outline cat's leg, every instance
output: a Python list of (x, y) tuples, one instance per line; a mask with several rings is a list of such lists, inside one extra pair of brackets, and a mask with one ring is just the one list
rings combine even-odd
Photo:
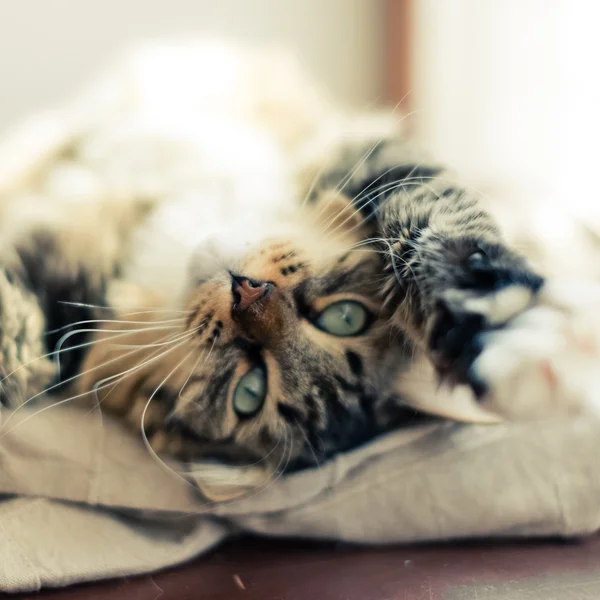
[(493, 219), (480, 205), (477, 195), (458, 185), (450, 174), (413, 151), (409, 144), (399, 139), (390, 138), (371, 145), (346, 146), (335, 155), (330, 165), (314, 187), (312, 194), (315, 200), (324, 190), (336, 188), (348, 197), (374, 227), (374, 239), (384, 258), (386, 276), (385, 295), (395, 308), (394, 321), (430, 359), (441, 377), (453, 383), (471, 383), (476, 393), (484, 393), (482, 382), (471, 378), (470, 366), (482, 348), (483, 332), (500, 327), (530, 306), (543, 282), (520, 255), (506, 245)]
[(470, 367), (471, 379), (480, 381), (479, 387), (485, 388), (484, 405), (500, 414), (513, 419), (535, 418), (583, 411), (600, 416), (600, 285), (594, 281), (577, 281), (561, 279), (551, 279), (546, 282), (535, 306), (514, 319), (502, 329), (482, 333), (483, 350)]
[(56, 374), (56, 366), (50, 357), (46, 357), (47, 352), (44, 335), (46, 327), (46, 319), (37, 297), (21, 278), (20, 269), (15, 269), (13, 265), (4, 265), (0, 270), (0, 406), (5, 407), (12, 407), (23, 403), (29, 398), (38, 394), (50, 385)]
[(67, 214), (57, 214), (55, 218), (36, 218), (35, 213), (25, 219), (6, 220), (0, 250), (0, 398), (4, 406), (15, 406), (41, 395), (44, 390), (57, 391), (75, 378), (99, 320), (108, 318), (111, 312), (107, 307), (107, 284), (117, 274), (125, 253), (127, 234), (138, 214), (131, 205), (123, 204), (118, 206), (101, 205), (75, 208)]
[[(68, 257), (67, 242), (50, 230), (32, 230), (19, 236), (18, 240), (3, 248), (0, 269), (0, 398), (3, 406), (14, 407), (41, 396), (43, 390), (58, 391), (62, 383), (71, 380), (77, 372), (96, 320), (106, 317), (106, 311), (102, 308), (106, 303), (106, 278), (87, 266), (85, 260), (78, 263)], [(62, 351), (56, 352), (60, 343)], [(76, 330), (81, 331), (70, 336)]]

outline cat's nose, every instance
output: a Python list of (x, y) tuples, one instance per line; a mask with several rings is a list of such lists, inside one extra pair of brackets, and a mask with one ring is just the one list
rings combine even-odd
[(266, 282), (262, 282), (256, 281), (247, 277), (231, 274), (232, 284), (232, 291), (233, 301), (232, 308), (234, 312), (240, 312), (244, 311), (257, 302), (269, 296), (272, 290), (273, 284)]

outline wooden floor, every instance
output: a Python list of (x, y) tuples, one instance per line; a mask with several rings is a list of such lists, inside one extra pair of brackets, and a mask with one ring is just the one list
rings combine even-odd
[(600, 599), (600, 536), (573, 542), (553, 541), (454, 544), (420, 547), (356, 548), (338, 545), (320, 545), (251, 540), (229, 544), (190, 564), (161, 574), (41, 593), (0, 597), (45, 600), (213, 600), (245, 599), (250, 600), (571, 600)]

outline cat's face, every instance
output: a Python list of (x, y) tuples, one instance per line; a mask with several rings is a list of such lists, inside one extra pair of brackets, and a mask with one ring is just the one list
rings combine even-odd
[[(234, 256), (215, 258), (213, 269), (206, 269), (210, 253), (220, 254), (216, 243), (203, 256), (203, 264), (188, 294), (186, 332), (191, 335), (191, 347), (195, 349), (191, 369), (180, 375), (185, 380), (169, 419), (170, 426), (199, 441), (202, 454), (241, 464), (258, 463), (272, 472), (294, 464), (314, 464), (332, 453), (355, 445), (372, 434), (401, 358), (406, 352), (404, 338), (390, 334), (389, 315), (382, 303), (380, 256), (368, 247), (353, 248), (366, 234), (356, 214), (334, 232), (329, 209), (315, 221), (316, 206), (310, 219), (300, 213), (284, 236), (251, 243)], [(328, 224), (330, 235), (322, 233)]]

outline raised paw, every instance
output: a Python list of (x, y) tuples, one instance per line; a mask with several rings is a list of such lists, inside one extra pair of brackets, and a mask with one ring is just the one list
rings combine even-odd
[(474, 376), (470, 367), (484, 349), (488, 340), (486, 333), (499, 330), (515, 317), (532, 305), (539, 287), (536, 283), (532, 285), (509, 285), (497, 291), (484, 292), (470, 289), (464, 290), (454, 289), (448, 290), (438, 299), (432, 316), (429, 321), (427, 335), (429, 356), (441, 378), (451, 384), (468, 383), (478, 398), (486, 393), (486, 382)]
[[(479, 334), (480, 352), (470, 365), (466, 373), (466, 379), (477, 391), (484, 406), (505, 417), (512, 419), (531, 419), (586, 410), (600, 414), (600, 316), (598, 309), (600, 287), (595, 283), (582, 292), (568, 283), (553, 283), (544, 289), (536, 305), (510, 321), (505, 327)], [(586, 303), (585, 298), (594, 300)]]

